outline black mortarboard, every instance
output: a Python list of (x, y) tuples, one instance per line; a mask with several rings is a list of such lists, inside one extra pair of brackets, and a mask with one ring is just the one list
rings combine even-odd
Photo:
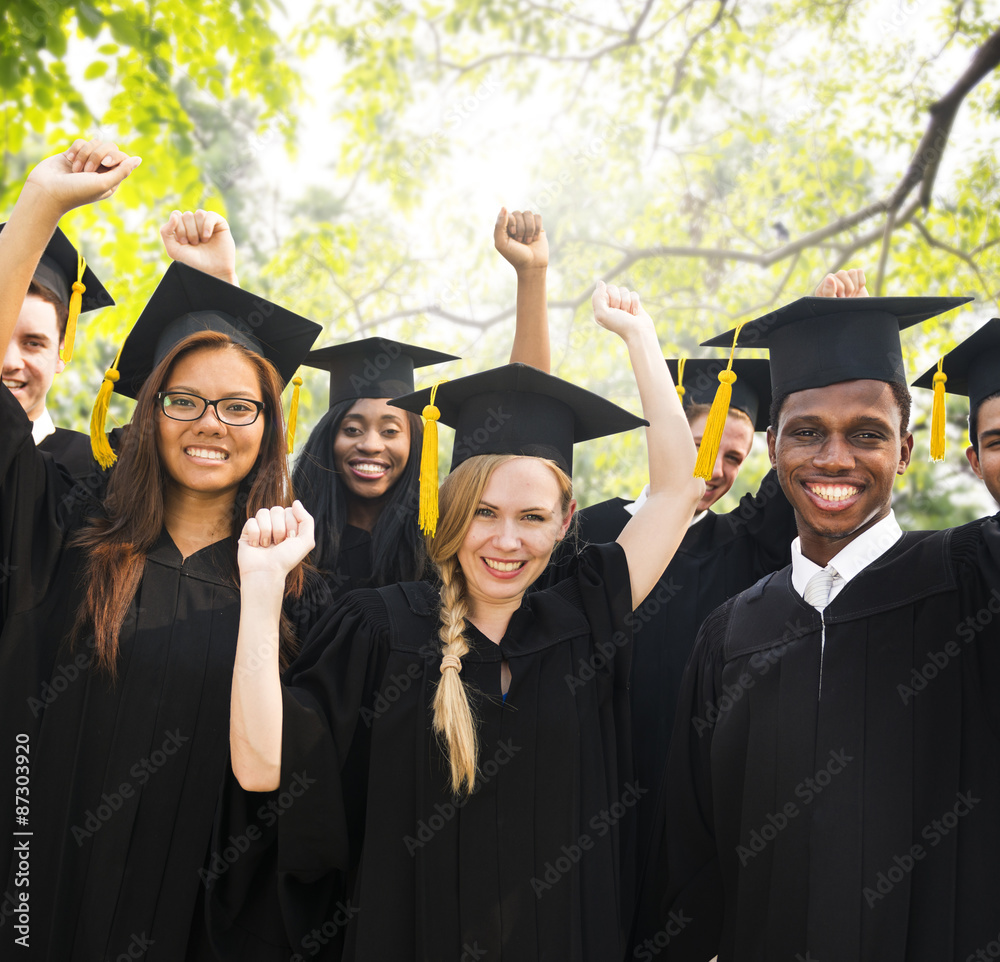
[[(753, 423), (755, 431), (764, 431), (768, 427), (771, 398), (770, 362), (766, 359), (735, 359), (732, 366), (737, 378), (733, 385), (729, 406), (745, 412)], [(684, 358), (683, 379), (678, 378), (678, 359), (667, 359), (666, 363), (678, 388), (683, 388), (682, 403), (686, 406), (693, 404), (712, 404), (719, 386), (718, 374), (727, 367), (728, 358)]]
[[(476, 455), (496, 453), (550, 458), (571, 475), (573, 443), (629, 430), (649, 423), (596, 394), (525, 364), (515, 363), (439, 384), (434, 403), (440, 411), (440, 421), (456, 429), (451, 468)], [(430, 403), (431, 389), (425, 389), (390, 402), (396, 406), (419, 413)]]
[[(57, 227), (44, 252), (35, 271), (33, 280), (55, 293), (64, 304), (69, 307), (73, 283), (77, 281), (79, 253), (61, 230)], [(116, 303), (89, 266), (85, 266), (81, 280), (87, 289), (82, 293), (81, 313), (112, 306)]]
[(913, 383), (914, 387), (927, 388), (934, 392), (931, 423), (931, 458), (935, 461), (944, 460), (946, 444), (945, 425), (945, 393), (965, 396), (970, 398), (970, 415), (985, 400), (1000, 391), (1000, 318), (994, 318), (940, 359), (938, 363)]
[[(968, 397), (970, 401), (970, 410), (974, 411), (983, 401), (1000, 391), (1000, 318), (993, 318), (943, 357), (941, 368), (946, 377), (944, 388), (946, 393)], [(933, 389), (938, 366), (936, 365), (912, 383), (914, 387)]]
[(175, 261), (164, 275), (126, 339), (117, 366), (119, 377), (114, 390), (134, 399), (153, 368), (175, 344), (190, 334), (206, 330), (220, 331), (269, 360), (279, 373), (283, 385), (288, 383), (322, 330), (321, 326), (257, 295), (181, 263)]
[[(772, 392), (779, 395), (851, 380), (870, 379), (902, 384), (906, 382), (898, 331), (970, 301), (971, 297), (872, 297), (851, 299), (809, 296), (801, 298), (780, 309), (746, 323), (740, 331), (737, 346), (769, 349)], [(734, 330), (703, 342), (703, 346), (733, 346)]]
[[(62, 231), (57, 227), (37, 265), (32, 280), (56, 295), (69, 311), (65, 335), (64, 360), (68, 362), (72, 357), (76, 323), (78, 314), (114, 305), (114, 300), (74, 246), (70, 242)], [(72, 299), (74, 283), (81, 283), (80, 297), (75, 310)], [(0, 231), (7, 225), (0, 223)]]
[(414, 392), (414, 369), (457, 359), (456, 356), (379, 337), (370, 338), (326, 347), (310, 352), (303, 363), (330, 373), (329, 407), (345, 400), (360, 398), (393, 398)]
[[(95, 457), (102, 467), (109, 467), (116, 458), (107, 443), (104, 428), (111, 390), (135, 398), (159, 361), (180, 341), (191, 334), (207, 330), (220, 332), (265, 358), (274, 366), (284, 387), (293, 376), (322, 330), (321, 326), (250, 292), (181, 263), (175, 261), (167, 270), (127, 337), (114, 364), (106, 373), (92, 413), (91, 440)], [(300, 378), (295, 378), (296, 384), (289, 421), (289, 449), (292, 443)]]

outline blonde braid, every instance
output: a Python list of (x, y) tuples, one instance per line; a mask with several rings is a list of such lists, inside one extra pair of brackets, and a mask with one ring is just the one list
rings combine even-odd
[(470, 795), (474, 789), (477, 767), (478, 741), (475, 721), (464, 685), (460, 676), (460, 659), (470, 650), (463, 634), (468, 610), (465, 594), (464, 578), (456, 558), (451, 557), (439, 565), (441, 581), (440, 637), (443, 657), (452, 656), (458, 660), (459, 668), (453, 664), (441, 668), (441, 677), (433, 702), (433, 731), (443, 739), (450, 764), (452, 790), (456, 795), (464, 790)]

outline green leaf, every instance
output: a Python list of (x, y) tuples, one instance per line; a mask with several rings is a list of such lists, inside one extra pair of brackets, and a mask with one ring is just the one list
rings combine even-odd
[(84, 79), (89, 80), (103, 76), (107, 72), (108, 66), (107, 61), (95, 61), (89, 65), (84, 72)]

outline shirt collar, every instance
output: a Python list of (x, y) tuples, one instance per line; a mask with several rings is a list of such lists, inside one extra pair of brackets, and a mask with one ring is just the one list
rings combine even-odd
[(642, 489), (635, 501), (630, 504), (625, 505), (624, 508), (629, 514), (634, 516), (647, 499), (649, 492), (649, 485), (647, 484)]
[(42, 413), (32, 423), (32, 433), (33, 439), (36, 445), (40, 444), (45, 438), (55, 433), (56, 428), (47, 408), (43, 408)]
[[(892, 547), (903, 534), (895, 518), (894, 513), (891, 509), (888, 515), (854, 539), (832, 558), (829, 563), (840, 577), (843, 586)], [(800, 540), (797, 536), (791, 544), (792, 564), (792, 585), (800, 595), (804, 595), (806, 585), (812, 576), (823, 569), (802, 554)]]
[[(648, 498), (649, 490), (649, 486), (647, 483), (643, 488), (634, 502), (624, 505), (624, 510), (634, 516)], [(688, 525), (690, 527), (702, 520), (708, 515), (708, 509), (696, 513)]]

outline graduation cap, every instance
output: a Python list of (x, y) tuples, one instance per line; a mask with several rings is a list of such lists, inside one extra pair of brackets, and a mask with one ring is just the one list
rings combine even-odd
[[(731, 331), (703, 342), (703, 346), (723, 346), (767, 348), (770, 356), (772, 393), (782, 395), (850, 380), (869, 379), (906, 385), (899, 331), (972, 300), (968, 297), (885, 297), (839, 298), (808, 296), (741, 325)], [(719, 378), (723, 383), (706, 426), (705, 437), (709, 435), (726, 384), (724, 371)], [(704, 437), (695, 475), (705, 477), (702, 454), (705, 442)]]
[[(277, 371), (283, 386), (290, 381), (323, 327), (250, 292), (179, 262), (174, 262), (164, 275), (123, 344), (113, 365), (106, 373), (92, 417), (91, 435), (95, 456), (104, 468), (116, 460), (107, 443), (103, 427), (112, 390), (135, 399), (154, 368), (174, 346), (189, 335), (207, 330), (220, 332), (270, 361)], [(295, 388), (289, 420), (289, 434), (293, 437), (300, 379), (294, 376)]]
[(972, 297), (886, 297), (840, 298), (808, 296), (746, 323), (731, 331), (703, 342), (703, 346), (731, 346), (748, 347), (769, 349), (772, 392), (780, 395), (850, 380), (869, 379), (906, 384), (899, 335), (900, 331), (970, 301)]
[(331, 408), (342, 401), (360, 398), (393, 398), (414, 392), (414, 369), (458, 359), (456, 356), (379, 337), (365, 339), (327, 347), (311, 351), (303, 362), (308, 366), (330, 372), (329, 404)]
[(913, 382), (913, 386), (933, 390), (934, 398), (932, 411), (931, 456), (934, 461), (944, 460), (945, 393), (969, 397), (971, 412), (975, 412), (980, 404), (988, 398), (1000, 392), (1000, 318), (993, 318), (940, 359), (937, 364)]
[[(731, 367), (737, 378), (733, 384), (729, 406), (745, 413), (753, 423), (755, 431), (764, 431), (768, 427), (771, 398), (770, 365), (768, 359), (735, 359)], [(718, 376), (727, 366), (726, 358), (708, 358), (667, 359), (667, 364), (684, 405), (713, 403), (720, 382)]]
[[(63, 342), (62, 359), (67, 363), (72, 359), (77, 321), (79, 314), (114, 305), (115, 302), (83, 258), (61, 230), (57, 227), (40, 259), (33, 276), (33, 281), (52, 292), (69, 310)], [(7, 225), (0, 223), (0, 231)]]
[(436, 489), (436, 423), (438, 419), (455, 429), (451, 470), (472, 457), (485, 454), (510, 454), (548, 458), (572, 475), (573, 444), (643, 426), (649, 423), (598, 395), (525, 364), (515, 363), (450, 381), (392, 400), (392, 405), (423, 414), (426, 420), (421, 467), (421, 527), (433, 535), (437, 520)]

